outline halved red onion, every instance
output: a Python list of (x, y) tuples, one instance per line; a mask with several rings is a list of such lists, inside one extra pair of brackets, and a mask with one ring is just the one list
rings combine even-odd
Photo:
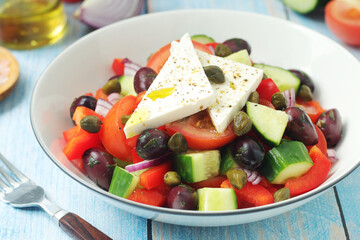
[(337, 162), (339, 159), (337, 158), (335, 149), (327, 149), (327, 157), (330, 162), (333, 163)]
[(99, 98), (97, 101), (96, 107), (95, 108), (95, 112), (104, 117), (105, 117), (111, 108), (112, 108), (113, 104), (103, 99)]
[(113, 93), (112, 93), (108, 95), (108, 99), (111, 104), (114, 104), (123, 97), (120, 93), (115, 92)]

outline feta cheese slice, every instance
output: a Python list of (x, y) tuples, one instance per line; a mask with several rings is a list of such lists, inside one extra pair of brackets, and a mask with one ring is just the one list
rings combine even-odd
[(210, 65), (215, 65), (221, 68), (225, 76), (225, 82), (220, 84), (212, 83), (211, 84), (215, 92), (216, 98), (216, 103), (210, 106), (208, 110), (212, 121), (216, 129), (219, 133), (223, 132), (231, 122), (235, 114), (243, 108), (251, 92), (255, 91), (262, 79), (263, 71), (228, 59), (212, 55), (196, 50), (198, 56), (201, 63), (204, 67)]
[(189, 34), (186, 34), (181, 38), (180, 43), (174, 42), (172, 44), (170, 56), (144, 96), (142, 100), (124, 127), (124, 131), (127, 138), (134, 136), (149, 128), (155, 128), (165, 124), (188, 116), (205, 109), (216, 102), (214, 91), (207, 78), (191, 41)]

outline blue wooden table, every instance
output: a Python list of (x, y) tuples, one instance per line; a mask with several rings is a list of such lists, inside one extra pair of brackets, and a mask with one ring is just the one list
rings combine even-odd
[[(43, 186), (49, 198), (64, 208), (78, 214), (114, 239), (267, 239), (360, 239), (360, 186), (359, 182), (360, 174), (360, 169), (356, 170), (341, 182), (318, 198), (297, 209), (270, 219), (248, 224), (225, 227), (186, 227), (159, 223), (135, 216), (112, 206), (99, 199), (81, 185), (73, 180), (53, 164), (40, 147), (35, 138), (30, 125), (29, 112), (29, 104), (34, 84), (48, 64), (61, 52), (72, 43), (90, 31), (87, 27), (70, 16), (80, 4), (67, 4), (66, 8), (69, 18), (67, 35), (59, 42), (54, 45), (27, 51), (12, 51), (20, 65), (21, 71), (18, 84), (12, 94), (0, 103), (0, 151), (22, 171), (37, 183)], [(288, 20), (303, 25), (321, 33), (339, 42), (330, 32), (323, 21), (324, 16), (322, 12), (309, 16), (304, 16), (297, 14), (285, 7), (279, 0), (153, 0), (148, 0), (144, 12), (157, 12), (178, 9), (203, 8), (226, 9), (254, 12)], [(54, 223), (46, 213), (36, 208), (24, 210), (15, 209), (5, 204), (0, 204), (0, 239), (4, 240), (23, 239), (68, 239), (67, 235)], [(346, 48), (360, 60), (360, 49), (342, 45)]]

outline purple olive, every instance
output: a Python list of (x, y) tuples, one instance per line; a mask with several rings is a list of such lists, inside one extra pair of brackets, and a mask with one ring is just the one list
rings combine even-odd
[(287, 125), (285, 134), (293, 140), (299, 141), (303, 143), (308, 146), (314, 145), (318, 143), (318, 136), (315, 128), (310, 118), (301, 108), (295, 107), (290, 107), (292, 108), (287, 108), (285, 111), (287, 114), (289, 118), (288, 124)]
[(164, 131), (155, 128), (153, 129), (148, 129), (142, 132), (138, 138), (136, 144), (136, 150), (139, 156), (144, 159), (152, 159), (160, 157), (168, 152), (168, 142), (170, 138), (170, 136)]
[(100, 187), (106, 190), (108, 190), (111, 182), (114, 169), (114, 164), (113, 157), (100, 149), (96, 148), (90, 148), (83, 153), (82, 159), (85, 171), (90, 179), (96, 183)]
[(156, 77), (157, 76), (156, 72), (152, 69), (148, 67), (142, 67), (144, 68), (140, 68), (136, 73), (134, 77), (134, 88), (136, 92), (138, 94), (144, 91), (148, 90), (148, 89)]
[(263, 146), (254, 138), (249, 136), (244, 136), (237, 138), (233, 143), (233, 155), (235, 162), (241, 166), (242, 167), (246, 169), (252, 170), (260, 166), (263, 160), (265, 155)]
[(294, 69), (290, 69), (288, 70), (294, 74), (294, 75), (300, 79), (302, 85), (305, 85), (309, 87), (312, 93), (315, 89), (315, 86), (311, 78), (304, 72), (299, 70)]
[(342, 123), (340, 114), (338, 110), (336, 109), (329, 109), (321, 114), (318, 119), (316, 123), (316, 125), (320, 128), (324, 135), (326, 139), (328, 148), (332, 148), (335, 147), (341, 138), (342, 130)]
[(248, 52), (249, 55), (251, 52), (251, 48), (247, 41), (244, 40), (239, 38), (234, 38), (232, 39), (226, 40), (226, 41), (222, 43), (231, 49), (232, 53), (237, 52), (241, 50), (246, 49)]
[(169, 208), (179, 209), (186, 210), (196, 210), (198, 201), (197, 193), (194, 189), (189, 186), (182, 184), (172, 188), (169, 193), (167, 201), (167, 204)]
[(93, 110), (95, 110), (96, 105), (97, 101), (94, 97), (86, 95), (82, 95), (81, 97), (75, 98), (70, 107), (70, 112), (71, 120), (75, 111), (78, 106), (83, 106), (89, 108)]

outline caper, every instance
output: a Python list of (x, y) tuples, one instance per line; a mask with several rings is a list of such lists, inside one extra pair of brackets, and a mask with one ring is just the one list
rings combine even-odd
[(164, 182), (167, 186), (172, 187), (179, 185), (181, 182), (181, 177), (177, 172), (173, 171), (169, 171), (165, 173), (163, 178)]
[(259, 93), (256, 91), (252, 92), (249, 96), (248, 101), (255, 103), (259, 103)]
[(290, 198), (290, 192), (289, 188), (282, 188), (280, 189), (275, 192), (273, 196), (274, 198), (274, 202), (279, 202)]
[(168, 148), (173, 152), (176, 154), (179, 154), (187, 151), (188, 147), (187, 142), (184, 136), (180, 133), (174, 133), (176, 134), (172, 135), (168, 142)]
[(208, 65), (210, 66), (206, 66), (203, 68), (205, 73), (208, 78), (209, 81), (215, 83), (224, 83), (225, 81), (225, 77), (223, 72), (221, 68), (217, 66), (213, 65)]
[(99, 132), (100, 129), (102, 124), (101, 120), (96, 116), (94, 116), (88, 115), (90, 116), (86, 116), (80, 121), (80, 125), (82, 129), (86, 131), (91, 133), (95, 133)]
[(262, 80), (264, 80), (269, 78), (265, 73), (264, 71), (263, 74)]
[(231, 49), (227, 46), (223, 44), (217, 44), (215, 48), (215, 55), (221, 57), (225, 57), (231, 54), (232, 54), (232, 53)]
[(233, 168), (235, 169), (231, 169), (226, 172), (226, 175), (231, 184), (236, 188), (239, 189), (243, 188), (247, 182), (247, 175), (245, 171), (239, 168)]
[(123, 115), (121, 118), (121, 123), (125, 125), (130, 118), (131, 117), (131, 113), (130, 115)]
[(274, 93), (271, 98), (271, 102), (275, 108), (275, 109), (279, 110), (283, 110), (287, 108), (285, 97), (279, 92), (275, 93)]
[(244, 135), (250, 131), (252, 127), (252, 122), (246, 113), (242, 111), (238, 111), (234, 116), (233, 127), (234, 131), (237, 136), (241, 136)]
[(305, 102), (313, 100), (313, 95), (310, 88), (306, 85), (301, 85), (299, 89), (298, 96), (299, 97)]
[(115, 92), (118, 93), (122, 92), (121, 91), (121, 86), (119, 81), (117, 80), (119, 79), (112, 79), (108, 81), (102, 88), (103, 92), (107, 95), (108, 95)]

